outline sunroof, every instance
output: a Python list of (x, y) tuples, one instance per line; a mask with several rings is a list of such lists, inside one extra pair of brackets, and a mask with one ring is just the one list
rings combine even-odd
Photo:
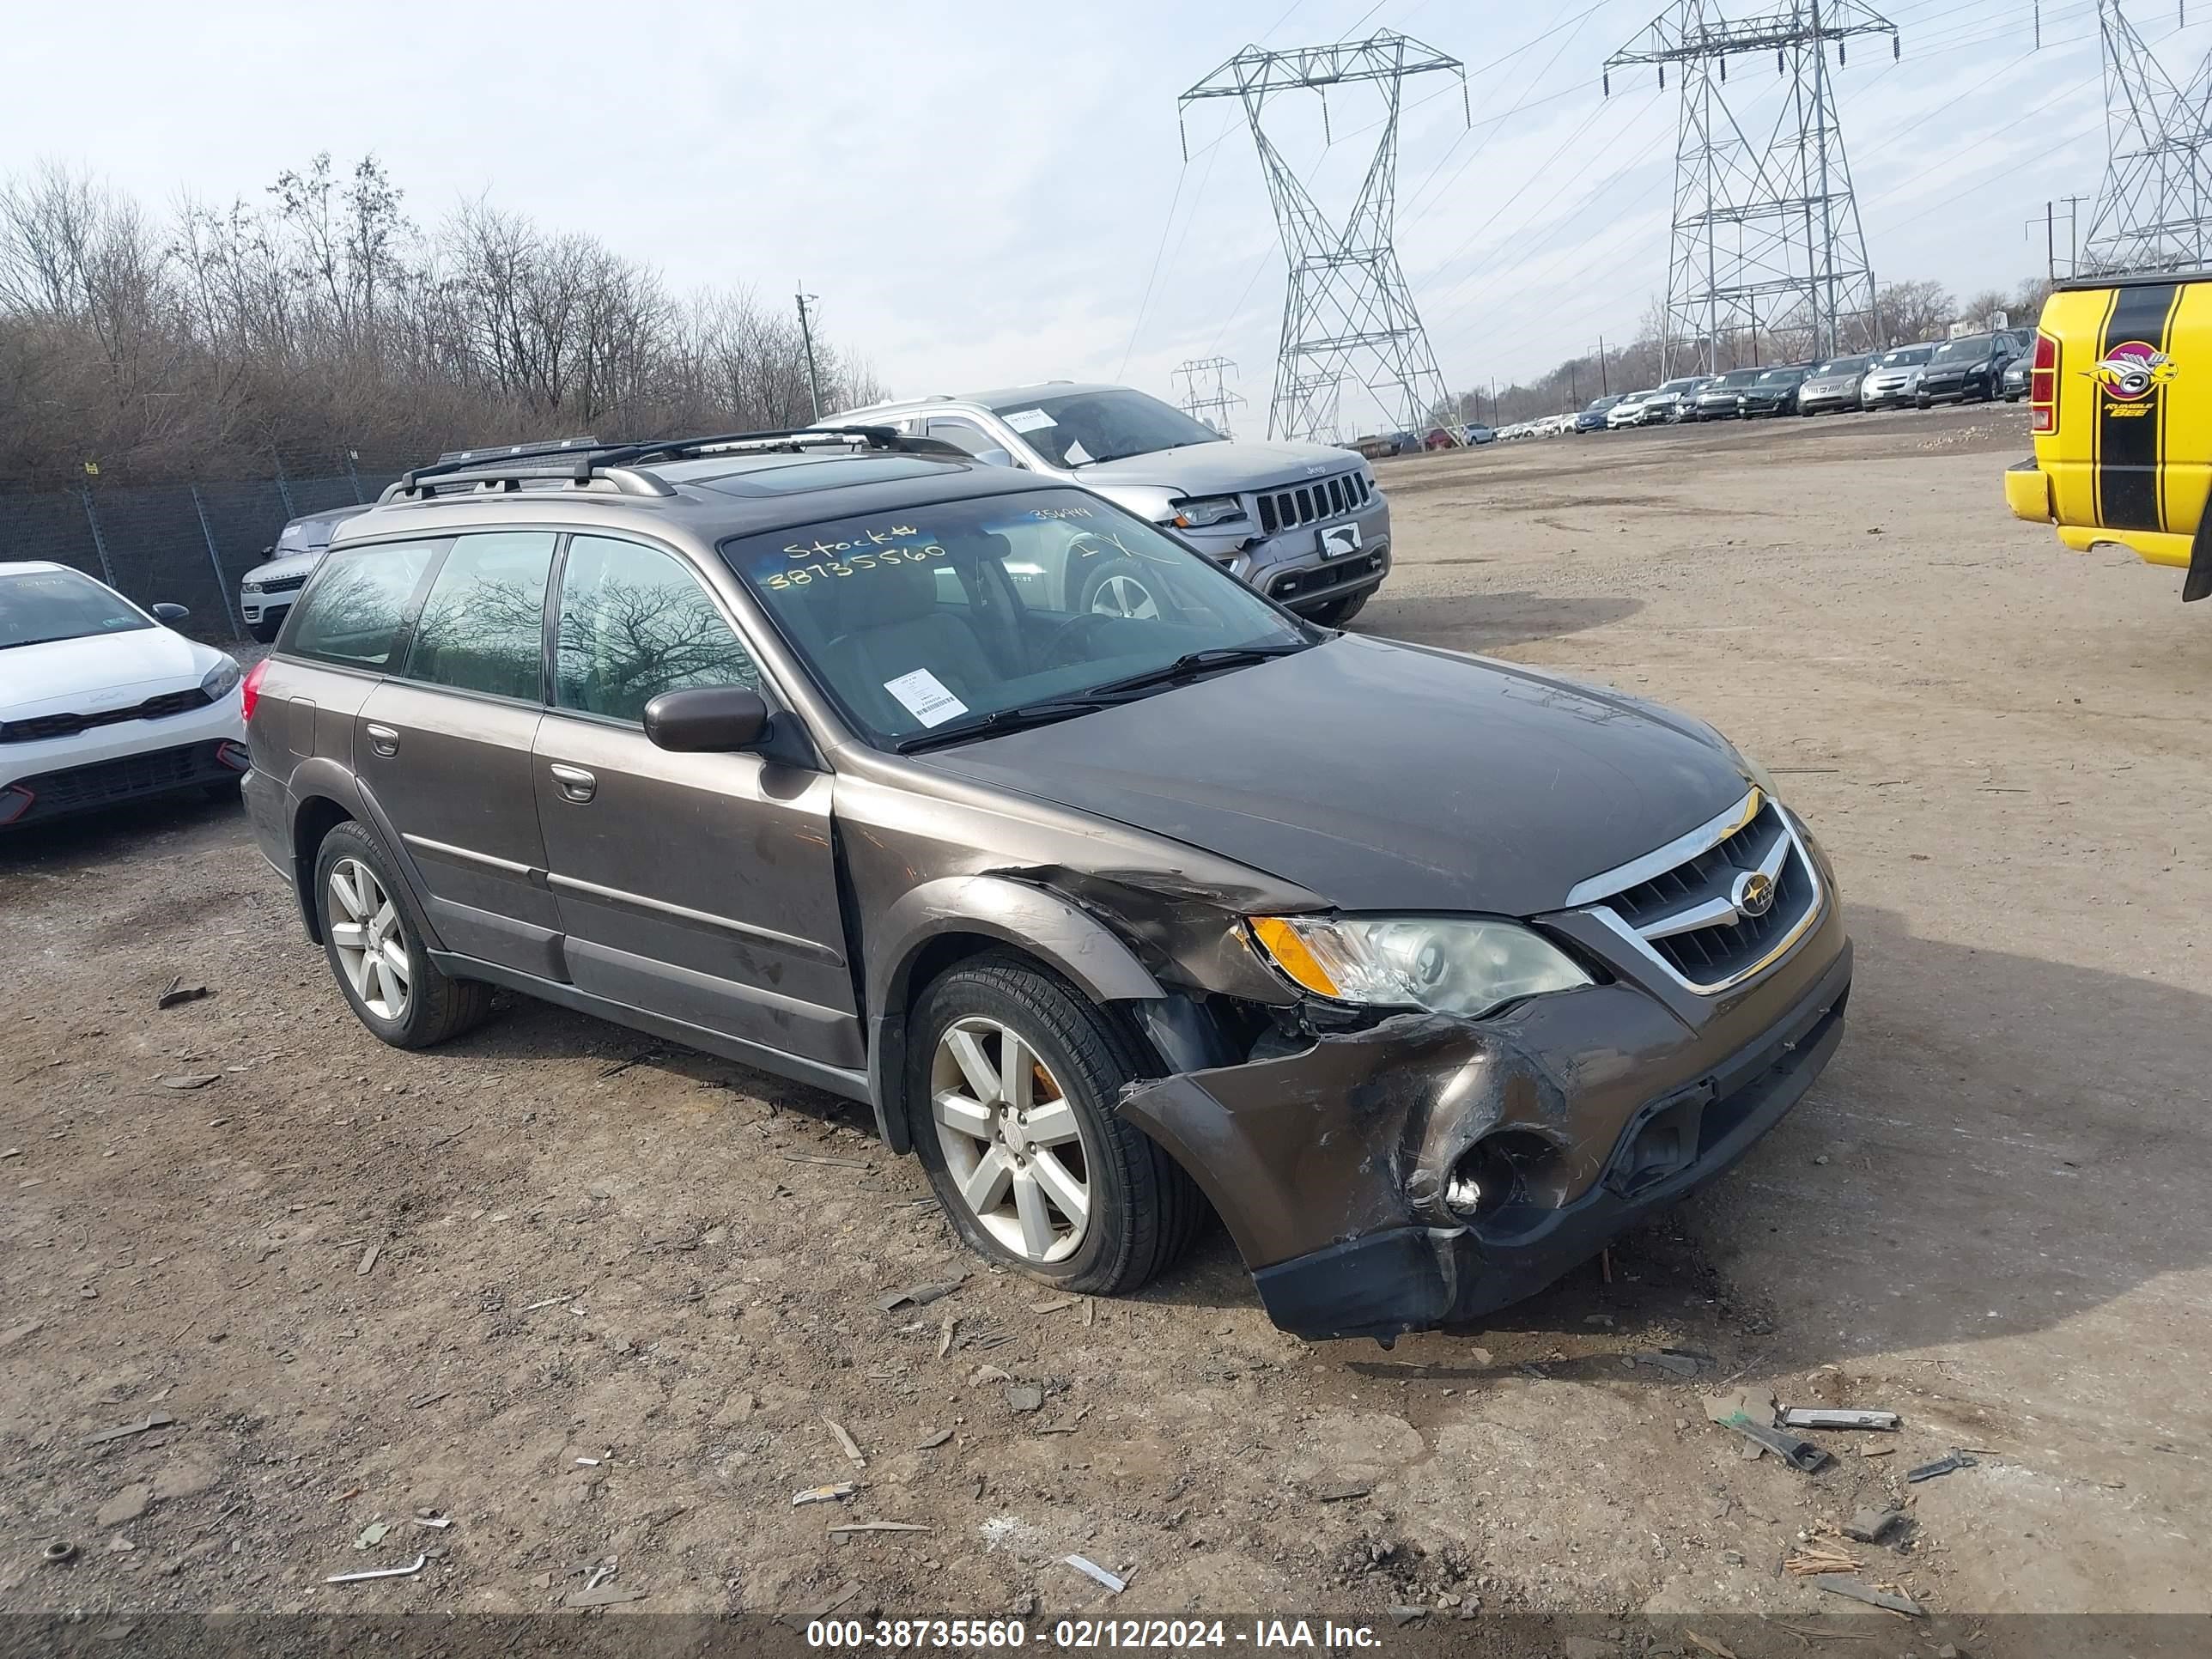
[(734, 471), (712, 477), (689, 477), (683, 481), (736, 496), (761, 497), (799, 494), (848, 485), (917, 477), (946, 470), (947, 463), (923, 457), (873, 455), (814, 459), (794, 459), (787, 465)]

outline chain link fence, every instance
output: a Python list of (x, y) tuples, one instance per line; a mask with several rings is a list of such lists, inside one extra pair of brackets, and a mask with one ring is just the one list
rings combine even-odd
[(374, 501), (404, 468), (363, 471), (356, 454), (320, 457), (304, 477), (275, 463), (266, 477), (185, 483), (124, 484), (88, 477), (81, 484), (57, 489), (0, 490), (0, 562), (44, 560), (67, 565), (101, 580), (143, 607), (165, 602), (185, 605), (191, 613), (181, 630), (211, 642), (248, 641), (239, 611), (240, 581), (263, 560), (287, 521), (302, 515)]

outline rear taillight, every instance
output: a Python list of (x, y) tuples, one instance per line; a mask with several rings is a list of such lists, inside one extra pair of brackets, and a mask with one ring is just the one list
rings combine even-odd
[(269, 666), (269, 659), (264, 658), (250, 667), (244, 678), (241, 688), (241, 716), (248, 721), (252, 718), (257, 707), (261, 687)]
[(2042, 436), (2055, 433), (2058, 427), (2057, 382), (2060, 349), (2057, 337), (2039, 330), (2030, 377), (2031, 432)]

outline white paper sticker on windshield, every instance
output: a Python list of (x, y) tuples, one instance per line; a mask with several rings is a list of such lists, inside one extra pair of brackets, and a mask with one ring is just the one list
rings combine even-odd
[(927, 670), (917, 670), (884, 684), (885, 688), (927, 727), (933, 727), (968, 711), (965, 705)]
[(1051, 416), (1040, 409), (1031, 409), (1010, 413), (1002, 416), (1007, 425), (1016, 432), (1025, 433), (1057, 424)]

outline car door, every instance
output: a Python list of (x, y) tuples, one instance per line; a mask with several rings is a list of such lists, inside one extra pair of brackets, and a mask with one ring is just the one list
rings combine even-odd
[(543, 714), (545, 598), (557, 537), (546, 531), (465, 532), (453, 538), (405, 635), (399, 670), (370, 693), (356, 718), (355, 773), (396, 831), (419, 878), (434, 933), (453, 951), (545, 977), (558, 976), (558, 913), (544, 881), (544, 853), (532, 781), (533, 740)]
[(831, 777), (750, 753), (669, 753), (647, 740), (641, 724), (647, 703), (665, 690), (712, 685), (760, 686), (755, 662), (730, 620), (688, 562), (669, 551), (636, 541), (580, 534), (570, 537), (558, 582), (552, 702), (538, 737), (533, 777), (552, 890), (565, 931), (568, 974), (580, 988), (674, 1020), (827, 1065), (855, 1069), (865, 1062), (858, 1006), (846, 953), (831, 837)]

